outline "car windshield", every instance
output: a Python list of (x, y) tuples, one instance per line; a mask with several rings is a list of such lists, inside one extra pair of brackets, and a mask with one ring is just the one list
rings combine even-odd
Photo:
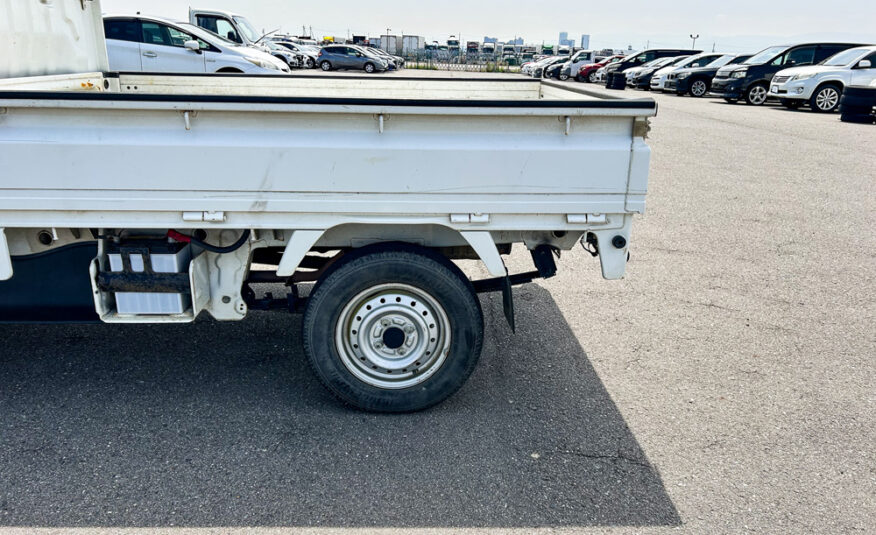
[(745, 65), (761, 65), (771, 60), (779, 54), (785, 51), (789, 47), (783, 46), (774, 46), (761, 51), (750, 58), (743, 63)]
[(262, 37), (255, 29), (249, 21), (244, 17), (239, 16), (235, 16), (234, 20), (237, 24), (240, 30), (249, 41), (254, 42), (258, 41)]
[(854, 63), (862, 56), (871, 51), (868, 50), (854, 49), (850, 49), (838, 53), (824, 60), (820, 65), (829, 66), (845, 66)]
[(706, 66), (711, 67), (721, 67), (726, 65), (732, 61), (736, 56), (729, 54), (718, 57)]

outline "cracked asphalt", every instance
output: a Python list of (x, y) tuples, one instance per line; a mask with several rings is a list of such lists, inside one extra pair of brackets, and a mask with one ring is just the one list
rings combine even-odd
[[(558, 277), (516, 289), (517, 334), (509, 332), (497, 296), (483, 296), (487, 334), (482, 362), (469, 383), (451, 401), (423, 414), (388, 417), (352, 412), (336, 404), (309, 373), (300, 348), (300, 318), (256, 313), (239, 325), (199, 321), (195, 326), (0, 326), (0, 534), (63, 533), (413, 533), (873, 533), (876, 529), (876, 338), (873, 289), (876, 272), (876, 160), (874, 126), (842, 124), (837, 116), (726, 104), (722, 101), (654, 95), (661, 108), (648, 141), (654, 150), (648, 213), (635, 224), (628, 278), (619, 282), (602, 281), (597, 262), (580, 249), (562, 256)], [(528, 253), (516, 248), (508, 264), (514, 270), (530, 270)], [(467, 261), (465, 269), (477, 276), (483, 269)]]

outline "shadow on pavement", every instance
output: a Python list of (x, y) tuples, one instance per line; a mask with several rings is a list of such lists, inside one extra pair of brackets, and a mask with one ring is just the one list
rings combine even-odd
[(301, 351), (298, 316), (255, 314), (239, 325), (200, 321), (192, 326), (0, 326), (4, 347), (0, 360), (0, 525), (60, 527), (245, 526), (422, 527), (510, 527), (624, 525), (677, 525), (681, 522), (656, 470), (651, 467), (547, 290), (533, 284), (516, 291), (519, 331), (513, 336), (503, 321), (500, 297), (483, 297), (488, 335), (481, 364), (466, 387), (450, 401), (426, 413), (401, 416), (370, 415), (343, 408), (312, 377)]

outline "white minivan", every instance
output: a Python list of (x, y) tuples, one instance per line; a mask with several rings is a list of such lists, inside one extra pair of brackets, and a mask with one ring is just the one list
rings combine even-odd
[(138, 16), (104, 16), (104, 26), (108, 56), (111, 70), (121, 72), (204, 73), (282, 74), (290, 72), (289, 66), (268, 54), (252, 48), (239, 46), (207, 31), (186, 23), (176, 23), (162, 18)]
[(781, 104), (790, 109), (796, 109), (808, 103), (811, 111), (822, 112), (832, 112), (838, 107), (844, 87), (851, 85), (864, 86), (876, 79), (876, 44), (844, 50), (826, 59), (817, 65), (794, 67), (777, 72), (770, 83), (769, 96), (780, 100)]

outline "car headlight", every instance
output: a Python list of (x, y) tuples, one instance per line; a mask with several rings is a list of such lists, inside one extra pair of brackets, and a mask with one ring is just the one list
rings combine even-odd
[(690, 76), (690, 73), (680, 73), (677, 75), (677, 79), (684, 79)]
[(733, 71), (730, 76), (731, 78), (740, 79), (745, 78), (747, 75), (747, 69), (745, 69), (741, 70)]
[(801, 74), (793, 76), (790, 80), (791, 81), (797, 81), (806, 80), (811, 78), (816, 75), (814, 73), (811, 73), (807, 74)]
[(281, 70), (275, 63), (261, 59), (255, 58), (245, 57), (248, 61), (259, 67), (274, 70)]

